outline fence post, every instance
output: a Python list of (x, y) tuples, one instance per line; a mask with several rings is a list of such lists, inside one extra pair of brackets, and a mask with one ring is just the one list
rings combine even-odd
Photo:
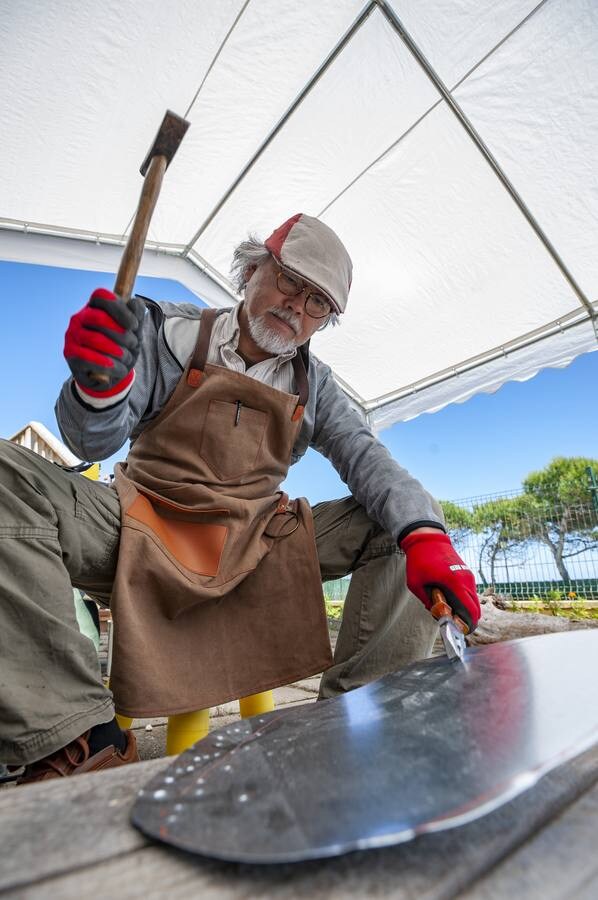
[(589, 484), (594, 510), (598, 518), (598, 483), (596, 479), (596, 476), (592, 467), (590, 465), (585, 469), (589, 479)]

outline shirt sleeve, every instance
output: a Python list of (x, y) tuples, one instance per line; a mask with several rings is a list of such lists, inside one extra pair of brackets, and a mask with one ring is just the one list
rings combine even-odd
[(414, 528), (428, 525), (444, 529), (441, 507), (412, 475), (393, 459), (384, 445), (374, 436), (359, 410), (353, 407), (328, 370), (319, 382), (314, 430), (311, 445), (329, 459), (355, 498), (366, 510), (369, 516), (387, 530), (397, 541)]

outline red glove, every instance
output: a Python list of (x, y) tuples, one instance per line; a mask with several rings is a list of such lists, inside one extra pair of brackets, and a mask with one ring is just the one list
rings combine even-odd
[(456, 552), (448, 536), (439, 530), (432, 532), (412, 532), (403, 539), (400, 546), (406, 555), (406, 568), (407, 586), (429, 610), (432, 606), (431, 594), (432, 588), (440, 588), (453, 612), (465, 622), (472, 632), (477, 626), (481, 613), (473, 574)]
[[(76, 381), (82, 392), (94, 397), (109, 397), (123, 391), (133, 380), (135, 363), (138, 357), (145, 305), (141, 298), (135, 296), (127, 303), (122, 302), (112, 292), (105, 289), (98, 289), (93, 292), (87, 305), (72, 317), (65, 335), (64, 355)], [(95, 372), (106, 377), (107, 381), (95, 379)]]

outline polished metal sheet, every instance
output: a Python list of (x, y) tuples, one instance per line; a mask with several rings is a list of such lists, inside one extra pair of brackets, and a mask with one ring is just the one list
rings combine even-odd
[(488, 813), (532, 785), (545, 773), (598, 741), (598, 631), (589, 630), (535, 637), (467, 650), (464, 665), (443, 657), (420, 662), (339, 698), (248, 719), (217, 730), (183, 754), (140, 792), (133, 810), (133, 823), (148, 835), (188, 851), (233, 862), (278, 863), (338, 855), (352, 850), (386, 846), (408, 840), (421, 833), (454, 827)]

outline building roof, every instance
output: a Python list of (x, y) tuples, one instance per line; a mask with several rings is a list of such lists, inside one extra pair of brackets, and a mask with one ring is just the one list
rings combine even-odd
[(80, 461), (48, 428), (38, 421), (31, 421), (9, 438), (9, 441), (33, 450), (44, 457), (68, 466), (77, 465)]

